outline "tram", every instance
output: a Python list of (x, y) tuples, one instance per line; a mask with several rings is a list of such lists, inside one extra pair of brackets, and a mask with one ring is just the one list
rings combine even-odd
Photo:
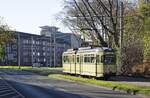
[(113, 75), (115, 75), (117, 71), (116, 61), (116, 57), (115, 50), (110, 48), (104, 47), (97, 47), (95, 48), (89, 47), (82, 48), (76, 49), (69, 49), (65, 52), (64, 52), (62, 57), (63, 71), (65, 73), (71, 74), (82, 75), (96, 77), (107, 77)]

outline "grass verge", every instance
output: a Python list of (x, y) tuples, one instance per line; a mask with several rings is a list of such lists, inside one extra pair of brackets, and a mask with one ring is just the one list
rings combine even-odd
[(59, 74), (62, 74), (62, 67), (51, 68), (49, 67), (50, 68), (46, 67), (38, 67), (40, 68), (37, 67), (35, 68), (29, 69), (25, 69), (23, 70), (28, 71), (38, 74), (48, 76), (50, 74), (57, 74), (55, 73)]
[(62, 68), (60, 67), (53, 68), (47, 67), (39, 67), (25, 66), (19, 66), (21, 67), (17, 66), (0, 66), (0, 69), (13, 69), (20, 70), (18, 69), (23, 70), (25, 70), (32, 71), (36, 73), (48, 73), (49, 71), (62, 70)]
[(55, 73), (60, 74), (62, 73), (62, 70), (58, 69), (51, 68), (53, 69), (48, 69), (42, 70), (32, 69), (28, 70), (28, 69), (25, 71), (29, 71), (37, 74), (49, 76), (47, 75), (51, 74), (57, 74)]
[(100, 86), (108, 87), (113, 89), (113, 90), (117, 89), (118, 90), (122, 90), (128, 92), (126, 93), (135, 94), (143, 94), (149, 96), (150, 96), (150, 87), (143, 87), (131, 84), (127, 84), (116, 82), (107, 81), (99, 80), (94, 80), (85, 78), (72, 76), (68, 75), (56, 74), (50, 74), (48, 77), (60, 79), (65, 79), (74, 81), (82, 83), (95, 85)]
[(15, 70), (23, 69), (21, 70), (25, 69), (23, 70), (28, 69), (32, 69), (32, 66), (19, 66), (21, 67), (17, 66), (0, 66), (0, 69), (17, 69)]

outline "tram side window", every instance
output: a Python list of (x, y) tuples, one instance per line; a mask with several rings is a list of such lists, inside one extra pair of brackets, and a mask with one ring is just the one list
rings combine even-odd
[(64, 56), (63, 60), (64, 62), (65, 63), (69, 63), (69, 59), (68, 56)]
[(87, 55), (84, 55), (84, 63), (88, 63), (89, 59)]
[(84, 58), (84, 62), (87, 63), (94, 63), (95, 61), (95, 59), (94, 54), (88, 54), (90, 55), (85, 55)]
[(63, 61), (65, 64), (66, 60), (66, 56), (63, 56)]
[(94, 63), (95, 61), (95, 59), (94, 54), (91, 54), (91, 63)]
[(75, 56), (73, 54), (72, 59), (72, 63), (76, 62), (75, 61)]
[(77, 63), (79, 63), (79, 56), (77, 56)]
[(96, 62), (99, 63), (100, 63), (100, 56), (98, 54), (96, 57)]
[(106, 64), (115, 64), (116, 63), (116, 59), (115, 55), (104, 55), (103, 58), (103, 62)]

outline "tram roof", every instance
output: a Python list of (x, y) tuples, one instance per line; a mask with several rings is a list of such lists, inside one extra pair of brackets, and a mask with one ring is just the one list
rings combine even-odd
[(65, 52), (63, 53), (71, 53), (80, 52), (78, 53), (85, 52), (114, 52), (115, 50), (111, 48), (105, 47), (97, 47), (93, 48), (89, 47), (80, 47), (82, 48), (74, 49), (69, 49)]

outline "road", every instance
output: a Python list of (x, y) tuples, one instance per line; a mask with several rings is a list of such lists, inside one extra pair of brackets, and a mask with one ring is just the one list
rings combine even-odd
[(61, 80), (49, 78), (47, 76), (43, 76), (39, 75), (24, 71), (7, 69), (0, 69), (0, 76), (3, 76), (6, 81), (20, 93), (26, 98), (141, 98), (141, 97), (133, 95), (130, 95), (126, 93), (117, 91), (113, 91), (109, 89), (102, 87), (93, 86), (89, 85), (86, 85), (70, 81)]

